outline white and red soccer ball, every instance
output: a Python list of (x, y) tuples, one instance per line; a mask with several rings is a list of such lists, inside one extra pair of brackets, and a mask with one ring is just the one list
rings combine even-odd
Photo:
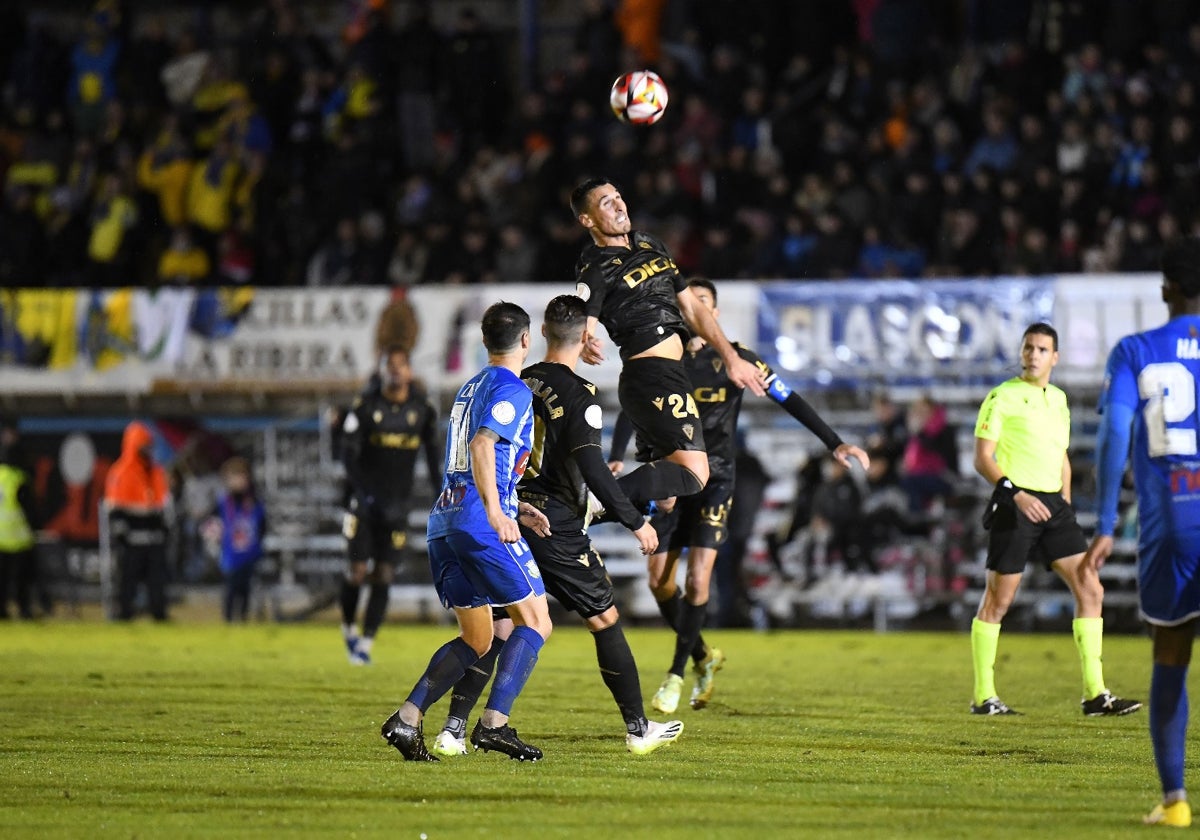
[(623, 121), (637, 125), (649, 125), (658, 121), (663, 115), (668, 103), (668, 90), (661, 77), (649, 70), (640, 70), (623, 75), (616, 80), (610, 94), (610, 104), (617, 117)]

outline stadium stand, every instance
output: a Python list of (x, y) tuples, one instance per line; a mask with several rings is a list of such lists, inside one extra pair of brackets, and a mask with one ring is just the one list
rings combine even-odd
[[(661, 231), (683, 269), (722, 278), (944, 276), (1153, 270), (1160, 241), (1195, 226), (1200, 10), (1179, 0), (1133, 3), (970, 2), (746, 2), (670, 3), (646, 26), (631, 26), (635, 2), (563, 4), (537, 21), (519, 20), (505, 2), (412, 2), (325, 4), (305, 2), (133, 4), (99, 0), (84, 14), (72, 3), (6, 4), (0, 42), (0, 181), (4, 186), (0, 284), (36, 286), (156, 284), (373, 285), (561, 278), (579, 241), (561, 195), (584, 174), (603, 171), (621, 183), (642, 227)], [(673, 106), (651, 132), (622, 125), (608, 115), (606, 92), (617, 72), (652, 62), (671, 86)]]

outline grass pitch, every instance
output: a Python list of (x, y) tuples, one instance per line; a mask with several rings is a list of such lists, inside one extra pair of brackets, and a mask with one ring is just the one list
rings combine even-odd
[[(679, 710), (687, 728), (680, 742), (642, 759), (624, 752), (622, 722), (597, 672), (590, 635), (576, 625), (558, 627), (515, 710), (514, 725), (547, 753), (545, 761), (528, 766), (483, 752), (433, 765), (407, 763), (377, 735), (381, 722), (397, 707), (436, 646), (452, 634), (447, 626), (386, 626), (370, 669), (347, 666), (335, 626), (118, 625), (67, 623), (0, 626), (0, 835), (7, 837), (327, 836), (392, 838), (613, 836), (628, 837), (916, 837), (929, 838), (1126, 837), (1158, 797), (1144, 710), (1122, 719), (1086, 719), (1080, 714), (1078, 664), (1070, 635), (1002, 636), (997, 680), (1004, 699), (1027, 716), (981, 719), (965, 714), (970, 700), (969, 640), (965, 634), (873, 634), (864, 632), (708, 633), (730, 655), (708, 710)], [(1149, 677), (1149, 642), (1141, 638), (1107, 638), (1105, 664), (1111, 689), (1145, 699)], [(668, 663), (673, 640), (664, 630), (630, 630), (648, 701)], [(447, 708), (443, 700), (428, 714), (427, 739), (431, 744)]]

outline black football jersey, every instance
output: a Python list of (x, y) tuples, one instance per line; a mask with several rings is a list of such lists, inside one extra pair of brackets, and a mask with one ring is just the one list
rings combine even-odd
[(655, 345), (675, 332), (686, 342), (689, 332), (678, 307), (677, 294), (688, 285), (661, 241), (646, 233), (634, 231), (629, 234), (630, 247), (618, 246), (600, 247), (593, 243), (583, 249), (576, 271), (577, 294), (586, 301), (588, 315), (599, 319), (620, 351), (621, 358), (626, 359)]
[(575, 373), (565, 365), (543, 361), (525, 368), (520, 376), (533, 393), (534, 431), (529, 461), (518, 489), (554, 497), (581, 517), (586, 513), (587, 491), (583, 477), (572, 454), (582, 447), (601, 445), (602, 413), (595, 386)]
[[(710, 481), (721, 479), (732, 479), (734, 471), (736, 432), (744, 391), (729, 380), (724, 362), (713, 347), (707, 343), (698, 351), (684, 353), (683, 361), (693, 387), (693, 394), (700, 416), (710, 467)], [(734, 346), (740, 357), (754, 364), (765, 371), (769, 380), (774, 379), (774, 373), (756, 352), (734, 341)]]
[(422, 390), (413, 385), (405, 402), (392, 402), (378, 390), (368, 390), (361, 395), (347, 414), (343, 426), (343, 460), (351, 489), (356, 495), (374, 498), (376, 506), (385, 514), (392, 508), (402, 508), (411, 496), (415, 463), (418, 451), (424, 446), (433, 484), (440, 479), (441, 448), (438, 443), (436, 410)]

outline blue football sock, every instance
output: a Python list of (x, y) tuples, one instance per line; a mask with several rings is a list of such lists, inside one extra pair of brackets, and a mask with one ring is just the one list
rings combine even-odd
[(1184, 771), (1185, 745), (1189, 708), (1186, 686), (1187, 666), (1173, 666), (1154, 663), (1150, 693), (1149, 724), (1155, 759), (1164, 794), (1170, 794), (1184, 789)]
[(407, 699), (424, 713), (428, 708), (442, 698), (479, 658), (475, 650), (460, 637), (456, 638), (445, 644), (434, 653), (424, 673), (412, 690)]
[(497, 671), (486, 707), (486, 709), (508, 716), (516, 699), (526, 683), (537, 661), (539, 652), (544, 644), (544, 639), (533, 629), (522, 625), (515, 628), (500, 653), (497, 664)]

